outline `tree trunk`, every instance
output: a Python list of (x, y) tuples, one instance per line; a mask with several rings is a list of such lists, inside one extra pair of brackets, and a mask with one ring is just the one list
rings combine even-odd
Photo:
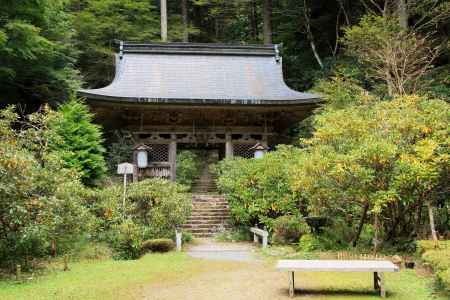
[(250, 13), (249, 17), (250, 21), (250, 31), (251, 39), (254, 41), (256, 41), (258, 37), (258, 28), (257, 13), (257, 9), (256, 2), (257, 1), (253, 0), (250, 3)]
[(397, 7), (397, 12), (399, 20), (400, 26), (403, 28), (401, 29), (407, 30), (408, 28), (408, 14), (406, 0), (398, 0)]
[(181, 0), (181, 11), (182, 15), (183, 33), (183, 42), (188, 42), (189, 40), (189, 31), (188, 8), (188, 0)]
[(161, 19), (160, 17), (161, 25), (161, 38), (162, 42), (167, 42), (167, 0), (160, 0), (160, 7)]
[(308, 7), (306, 1), (307, 0), (304, 0), (304, 10), (305, 24), (307, 37), (310, 43), (311, 48), (313, 52), (315, 58), (319, 65), (320, 65), (321, 69), (324, 69), (324, 66), (319, 54), (318, 53), (315, 45), (314, 38), (314, 37), (311, 30), (309, 14)]
[(428, 212), (429, 216), (430, 227), (433, 241), (434, 241), (435, 245), (436, 248), (438, 244), (438, 238), (437, 233), (435, 227), (434, 215), (433, 210), (433, 206), (431, 202), (432, 201), (427, 201)]
[(264, 44), (272, 44), (272, 0), (264, 0), (263, 14), (264, 38)]
[(367, 218), (367, 214), (369, 206), (368, 202), (367, 204), (366, 202), (363, 208), (363, 212), (359, 223), (357, 232), (352, 242), (352, 246), (355, 247), (356, 247), (358, 241), (363, 227), (365, 223)]
[(380, 215), (376, 214), (374, 216), (374, 231), (375, 229), (373, 243), (374, 249), (374, 253), (378, 253), (380, 244), (380, 227), (379, 216)]

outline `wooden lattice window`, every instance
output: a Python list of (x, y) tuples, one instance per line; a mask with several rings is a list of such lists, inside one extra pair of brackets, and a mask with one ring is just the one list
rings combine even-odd
[(233, 155), (236, 156), (246, 158), (253, 158), (254, 156), (254, 150), (250, 149), (253, 147), (253, 144), (233, 144)]
[(149, 145), (152, 148), (149, 152), (149, 158), (150, 162), (168, 162), (169, 160), (169, 145), (167, 144), (153, 144)]

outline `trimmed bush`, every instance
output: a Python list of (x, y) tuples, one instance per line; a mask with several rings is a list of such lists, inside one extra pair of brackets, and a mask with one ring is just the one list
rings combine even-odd
[(142, 251), (145, 252), (149, 251), (154, 252), (168, 252), (174, 249), (175, 248), (175, 244), (172, 240), (168, 239), (151, 239), (153, 240), (148, 240), (143, 243), (142, 246)]
[(320, 240), (315, 236), (311, 234), (305, 234), (303, 235), (302, 235), (299, 241), (299, 249), (300, 251), (309, 252), (318, 250), (322, 249)]
[(276, 244), (283, 244), (296, 243), (304, 233), (305, 234), (309, 232), (309, 227), (301, 216), (293, 215), (286, 215), (278, 218), (273, 222), (273, 232), (272, 241)]

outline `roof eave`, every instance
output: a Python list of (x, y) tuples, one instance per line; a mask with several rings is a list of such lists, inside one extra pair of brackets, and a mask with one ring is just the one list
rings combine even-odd
[(102, 95), (87, 92), (79, 90), (78, 95), (82, 97), (108, 102), (123, 103), (135, 103), (153, 105), (159, 104), (174, 105), (184, 105), (188, 104), (195, 105), (238, 105), (259, 106), (268, 105), (272, 106), (289, 105), (309, 105), (322, 103), (323, 101), (319, 96), (311, 98), (304, 98), (284, 100), (264, 99), (194, 99), (156, 98), (134, 97), (122, 97)]

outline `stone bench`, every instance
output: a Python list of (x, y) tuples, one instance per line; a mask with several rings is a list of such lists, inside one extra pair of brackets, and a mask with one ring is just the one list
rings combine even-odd
[(314, 272), (373, 272), (374, 277), (374, 289), (380, 291), (381, 298), (386, 296), (384, 273), (387, 272), (398, 272), (399, 268), (390, 261), (385, 261), (369, 260), (365, 261), (361, 260), (279, 260), (276, 268), (280, 271), (289, 271), (289, 294), (292, 298), (294, 296), (295, 282), (294, 273), (295, 271)]
[(268, 232), (265, 230), (254, 227), (251, 227), (250, 230), (254, 235), (254, 243), (258, 243), (258, 240), (259, 242), (258, 236), (261, 236), (262, 238), (262, 247), (265, 248), (267, 247), (268, 243)]

